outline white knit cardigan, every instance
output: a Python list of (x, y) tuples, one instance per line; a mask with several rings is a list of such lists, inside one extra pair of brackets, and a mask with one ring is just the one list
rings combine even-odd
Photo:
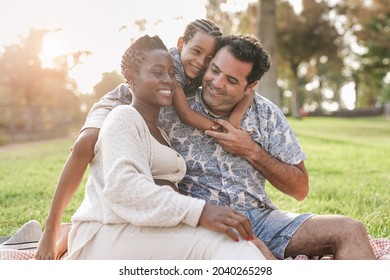
[(202, 200), (181, 195), (168, 186), (156, 186), (151, 174), (152, 148), (151, 143), (152, 137), (142, 117), (134, 108), (128, 105), (122, 105), (113, 109), (107, 117), (101, 129), (95, 149), (95, 156), (90, 165), (90, 173), (85, 192), (85, 197), (81, 205), (72, 218), (74, 225), (70, 237), (70, 243), (74, 237), (73, 234), (82, 222), (92, 222), (88, 227), (88, 232), (83, 233), (83, 241), (79, 241), (77, 247), (83, 246), (98, 230), (102, 224), (109, 224), (128, 223), (139, 226), (164, 226), (169, 227), (184, 223), (191, 226), (197, 226), (201, 214), (206, 203)]

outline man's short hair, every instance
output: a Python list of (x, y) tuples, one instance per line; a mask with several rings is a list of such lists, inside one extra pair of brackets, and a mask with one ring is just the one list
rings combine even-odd
[(237, 59), (241, 61), (246, 62), (253, 63), (252, 70), (246, 78), (249, 85), (250, 84), (261, 79), (262, 76), (270, 69), (271, 65), (271, 60), (270, 56), (268, 52), (260, 42), (257, 38), (247, 35), (226, 35), (219, 38), (218, 39), (216, 47), (216, 54), (222, 47), (227, 47), (230, 53)]

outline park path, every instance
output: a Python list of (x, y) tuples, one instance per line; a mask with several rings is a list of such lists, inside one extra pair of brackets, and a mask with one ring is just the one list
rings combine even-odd
[(68, 137), (57, 138), (47, 139), (31, 141), (11, 143), (5, 145), (1, 145), (0, 148), (0, 153), (6, 152), (11, 150), (18, 149), (24, 147), (38, 144), (47, 143), (61, 139), (76, 139), (75, 136), (66, 136)]

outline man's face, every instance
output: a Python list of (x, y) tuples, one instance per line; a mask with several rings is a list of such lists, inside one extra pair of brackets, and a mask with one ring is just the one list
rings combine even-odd
[(219, 50), (211, 61), (208, 68), (203, 76), (202, 85), (203, 92), (202, 95), (203, 100), (213, 114), (221, 116), (229, 116), (235, 105), (239, 103), (245, 95), (249, 94), (250, 92), (256, 84), (256, 82), (248, 86), (246, 78), (252, 69), (252, 63), (244, 62), (238, 60), (229, 52), (227, 46)]

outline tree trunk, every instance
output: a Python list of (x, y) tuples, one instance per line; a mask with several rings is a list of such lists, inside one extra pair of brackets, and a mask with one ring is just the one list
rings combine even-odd
[(292, 68), (292, 73), (294, 73), (294, 74), (291, 81), (291, 89), (292, 93), (291, 100), (291, 116), (297, 119), (301, 118), (299, 102), (298, 93), (298, 79), (297, 66), (296, 68)]
[(266, 49), (267, 49), (271, 56), (272, 61), (272, 65), (269, 71), (264, 75), (260, 81), (258, 89), (259, 94), (265, 97), (280, 107), (281, 105), (280, 94), (279, 89), (277, 85), (277, 73), (278, 69), (277, 64), (277, 58), (276, 17), (276, 5), (275, 0), (258, 0), (258, 26), (257, 30), (258, 36)]

